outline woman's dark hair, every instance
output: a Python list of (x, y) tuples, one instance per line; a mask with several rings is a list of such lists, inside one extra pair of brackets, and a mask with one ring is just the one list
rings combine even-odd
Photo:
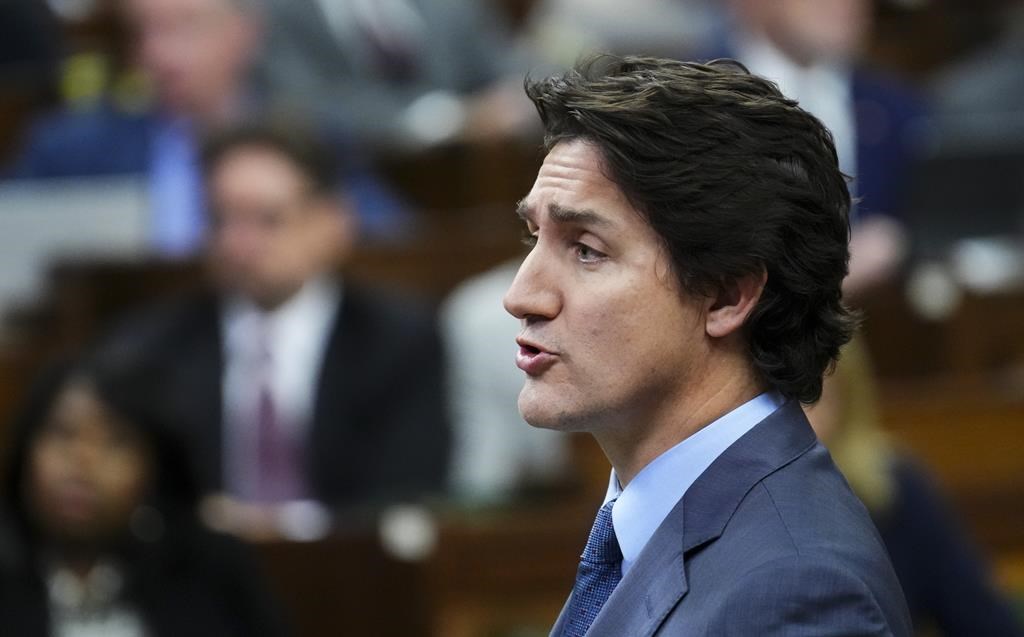
[[(84, 382), (104, 406), (110, 410), (126, 425), (138, 434), (152, 461), (150, 482), (145, 504), (161, 517), (155, 521), (161, 529), (168, 530), (179, 523), (191, 524), (200, 493), (184, 445), (162, 419), (154, 400), (156, 375), (149, 370), (128, 365), (112, 356), (94, 356), (74, 360), (66, 359), (50, 365), (36, 380), (11, 425), (11, 437), (2, 488), (3, 502), (21, 534), (31, 543), (35, 541), (36, 533), (30, 520), (28, 504), (25, 500), (25, 482), (32, 447), (38, 439), (61, 393), (73, 383)], [(156, 537), (145, 537), (148, 542)]]
[(810, 404), (820, 397), (823, 373), (834, 364), (841, 346), (849, 340), (858, 321), (841, 302), (841, 283), (847, 272), (850, 197), (830, 133), (818, 120), (781, 94), (773, 83), (748, 73), (738, 62), (723, 60), (702, 64), (647, 57), (598, 56), (585, 60), (563, 75), (526, 83), (526, 92), (536, 106), (545, 127), (546, 150), (563, 141), (581, 139), (597, 147), (610, 177), (663, 240), (684, 292), (706, 296), (745, 275), (767, 272), (767, 284), (745, 327), (751, 360), (765, 381), (784, 395)]

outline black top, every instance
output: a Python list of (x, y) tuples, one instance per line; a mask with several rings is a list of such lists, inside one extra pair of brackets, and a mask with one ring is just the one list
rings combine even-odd
[(905, 458), (899, 458), (893, 466), (897, 497), (886, 514), (876, 521), (905, 594), (915, 625), (921, 628), (933, 626), (945, 637), (1012, 637), (1024, 634), (1006, 603), (995, 590), (980, 558), (936, 489), (930, 482), (923, 471)]
[[(450, 434), (445, 411), (442, 349), (435, 323), (430, 315), (418, 307), (376, 291), (346, 283), (319, 373), (307, 443), (306, 478), (315, 498), (334, 508), (358, 507), (411, 498), (441, 490), (446, 479)], [(221, 329), (221, 302), (209, 291), (137, 318), (115, 334), (110, 344), (142, 356), (160, 369), (160, 406), (190, 444), (202, 491), (217, 491), (224, 488), (222, 380), (224, 365)]]
[(275, 637), (287, 634), (276, 602), (269, 593), (251, 555), (239, 540), (202, 528), (196, 513), (197, 494), (182, 446), (159, 415), (149, 409), (150, 378), (136, 368), (122, 366), (118, 360), (96, 358), (55, 366), (35, 382), (12, 426), (5, 474), (0, 487), (0, 634), (26, 637), (51, 635), (49, 597), (46, 581), (46, 541), (31, 514), (25, 488), (31, 451), (60, 392), (78, 375), (90, 380), (99, 398), (142, 436), (151, 454), (152, 471), (142, 504), (160, 519), (143, 540), (127, 528), (99, 541), (95, 553), (118, 564), (122, 574), (121, 599), (139, 613), (148, 631), (157, 637), (187, 635), (206, 637), (235, 636)]
[[(164, 539), (152, 544), (133, 543), (123, 549), (120, 558), (125, 567), (124, 600), (139, 612), (144, 625), (157, 637), (177, 637), (183, 635), (202, 637), (276, 637), (288, 634), (276, 602), (268, 593), (248, 551), (238, 540), (203, 529), (196, 523), (170, 530)], [(0, 567), (0, 628), (3, 634), (24, 637), (44, 637), (51, 634), (47, 589), (43, 576), (44, 570), (28, 544), (16, 539), (8, 528), (6, 544), (7, 549)]]

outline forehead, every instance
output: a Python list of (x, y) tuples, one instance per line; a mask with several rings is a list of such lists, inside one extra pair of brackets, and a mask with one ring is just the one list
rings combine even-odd
[(254, 193), (300, 188), (306, 185), (308, 180), (299, 167), (291, 158), (275, 149), (257, 144), (241, 144), (225, 152), (215, 161), (210, 174), (215, 190), (236, 185), (243, 186), (242, 190)]
[(593, 210), (612, 221), (630, 222), (642, 219), (617, 185), (606, 176), (600, 151), (592, 144), (582, 140), (563, 141), (554, 146), (545, 158), (532, 189), (523, 202), (523, 207), (533, 215), (533, 222), (540, 222), (540, 216), (551, 207), (578, 210)]

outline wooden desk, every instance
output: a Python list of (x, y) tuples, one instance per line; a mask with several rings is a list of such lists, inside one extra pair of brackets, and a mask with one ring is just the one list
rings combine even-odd
[(437, 543), (433, 551), (421, 561), (404, 561), (389, 553), (381, 542), (378, 529), (371, 525), (340, 532), (325, 540), (308, 543), (272, 542), (255, 545), (264, 570), (302, 637), (333, 637), (340, 634), (406, 637), (473, 637), (532, 634), (547, 634), (569, 592), (596, 502), (589, 507), (577, 499), (564, 504), (488, 513), (447, 512), (436, 515)]

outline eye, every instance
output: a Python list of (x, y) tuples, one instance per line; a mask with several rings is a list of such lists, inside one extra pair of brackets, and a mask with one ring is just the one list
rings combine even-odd
[(593, 263), (598, 262), (608, 256), (584, 243), (577, 242), (572, 245), (577, 258), (582, 262), (587, 263)]
[(528, 247), (532, 248), (536, 245), (537, 241), (536, 230), (531, 230), (527, 225), (522, 228), (521, 242)]
[(530, 223), (527, 223), (522, 226), (522, 235), (519, 239), (525, 247), (531, 248), (537, 245), (537, 227), (530, 227)]

